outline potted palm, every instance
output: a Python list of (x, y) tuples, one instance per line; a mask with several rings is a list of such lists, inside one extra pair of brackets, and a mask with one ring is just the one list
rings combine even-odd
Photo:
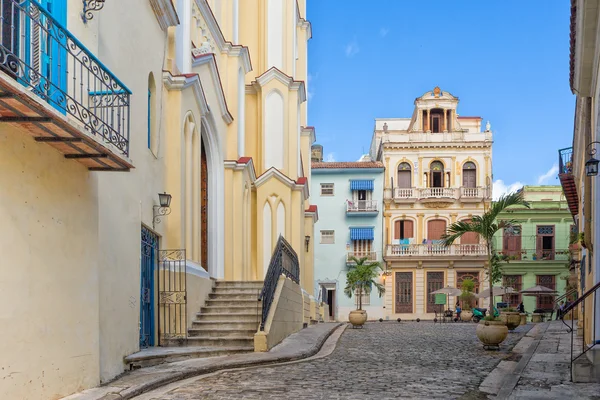
[(367, 319), (367, 314), (365, 310), (362, 310), (362, 294), (369, 295), (374, 287), (376, 288), (380, 297), (384, 294), (385, 290), (383, 285), (376, 281), (379, 276), (379, 271), (381, 267), (379, 262), (367, 262), (367, 257), (359, 259), (352, 257), (351, 258), (355, 265), (351, 266), (346, 275), (346, 286), (343, 291), (350, 299), (355, 294), (358, 296), (357, 309), (349, 313), (349, 321), (354, 327), (363, 325)]
[(496, 201), (491, 204), (490, 208), (485, 211), (483, 215), (473, 216), (470, 221), (458, 221), (449, 226), (446, 233), (443, 238), (444, 245), (449, 246), (451, 245), (466, 233), (477, 233), (486, 246), (488, 274), (489, 278), (490, 302), (489, 306), (490, 314), (484, 320), (480, 321), (476, 331), (479, 340), (484, 343), (484, 347), (497, 347), (506, 337), (508, 329), (502, 321), (494, 317), (494, 311), (493, 303), (494, 299), (493, 290), (494, 263), (493, 238), (495, 234), (505, 228), (510, 228), (518, 223), (513, 220), (505, 220), (497, 221), (498, 215), (508, 207), (520, 205), (529, 208), (529, 203), (524, 200), (522, 191), (517, 191), (512, 193), (503, 195)]
[(471, 320), (473, 315), (471, 310), (472, 308), (472, 302), (475, 297), (473, 293), (475, 285), (474, 281), (471, 279), (464, 279), (461, 285), (462, 294), (461, 292), (460, 298), (462, 303), (461, 321), (467, 322)]

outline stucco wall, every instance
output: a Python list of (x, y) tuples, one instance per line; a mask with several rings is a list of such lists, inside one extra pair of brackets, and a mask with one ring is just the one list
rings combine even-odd
[(2, 362), (0, 373), (0, 399), (55, 399), (72, 392), (98, 384), (99, 353), (98, 276), (98, 225), (96, 177), (79, 163), (65, 159), (63, 155), (46, 145), (34, 142), (27, 133), (2, 124), (0, 134), (0, 212), (4, 216), (0, 234), (0, 250), (3, 255), (0, 273), (0, 299), (3, 305), (0, 312), (0, 351)]
[(267, 351), (279, 343), (289, 335), (302, 329), (303, 325), (303, 298), (302, 291), (299, 285), (282, 275), (279, 279), (275, 295), (264, 330), (257, 333), (254, 340), (255, 346), (255, 351)]
[(188, 264), (187, 269), (186, 283), (187, 295), (187, 325), (188, 329), (192, 327), (192, 324), (196, 317), (196, 315), (205, 304), (209, 294), (212, 292), (213, 285), (213, 281), (209, 278), (207, 273), (202, 269)]

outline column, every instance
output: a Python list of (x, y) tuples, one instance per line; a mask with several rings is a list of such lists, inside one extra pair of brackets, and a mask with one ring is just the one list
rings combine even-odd
[(421, 214), (417, 214), (417, 243), (420, 244), (423, 240), (424, 227), (423, 222), (424, 214), (420, 213)]
[(445, 109), (443, 109), (443, 117), (444, 115), (443, 123), (442, 132), (448, 131), (447, 124), (447, 110)]
[(415, 187), (423, 187), (422, 180), (422, 173), (424, 172), (422, 166), (423, 162), (423, 158), (422, 157), (418, 157), (418, 177)]
[(458, 214), (456, 213), (451, 213), (450, 215), (451, 219), (451, 223), (453, 223), (457, 221)]
[(391, 211), (387, 210), (384, 213), (385, 220), (384, 245), (384, 255), (387, 250), (385, 246), (391, 243), (390, 230), (390, 212)]
[(456, 182), (456, 175), (460, 174), (456, 165), (456, 156), (452, 156), (452, 162), (451, 164), (453, 169), (451, 171), (451, 187), (457, 187), (455, 186)]
[[(388, 185), (390, 185), (389, 172), (389, 162), (390, 158), (389, 157), (385, 157), (385, 181), (384, 188), (389, 187)], [(393, 199), (393, 195), (392, 193), (392, 197)]]
[(427, 122), (425, 131), (429, 131), (430, 129), (430, 110), (428, 109), (426, 110), (427, 118)]
[[(446, 284), (447, 286), (456, 287), (455, 273), (454, 266), (454, 261), (449, 261), (446, 279)], [(450, 309), (454, 309), (454, 305), (456, 304), (456, 297), (454, 296), (448, 296), (448, 297), (447, 307)]]

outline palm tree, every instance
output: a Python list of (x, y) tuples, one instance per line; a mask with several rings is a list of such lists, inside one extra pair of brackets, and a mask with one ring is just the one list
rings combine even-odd
[(493, 315), (493, 264), (493, 236), (500, 230), (514, 226), (517, 222), (514, 220), (505, 220), (497, 221), (498, 215), (507, 208), (516, 205), (520, 205), (529, 208), (529, 203), (524, 200), (523, 193), (521, 190), (501, 196), (498, 201), (492, 202), (490, 209), (480, 216), (473, 216), (470, 222), (458, 221), (449, 226), (446, 234), (442, 237), (444, 246), (450, 246), (464, 234), (469, 232), (478, 234), (483, 240), (486, 246), (488, 262), (488, 270), (490, 294), (490, 315)]
[(385, 287), (376, 281), (376, 279), (379, 275), (378, 270), (382, 268), (379, 262), (372, 262), (366, 263), (367, 257), (359, 259), (351, 256), (351, 260), (356, 264), (348, 268), (349, 270), (346, 275), (347, 284), (343, 291), (350, 299), (358, 290), (358, 306), (357, 310), (362, 310), (362, 296), (363, 292), (368, 295), (371, 293), (373, 286), (378, 290), (379, 297), (381, 297), (385, 291)]

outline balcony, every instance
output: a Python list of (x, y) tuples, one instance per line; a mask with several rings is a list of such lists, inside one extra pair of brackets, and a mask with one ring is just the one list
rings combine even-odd
[(415, 256), (422, 257), (440, 257), (463, 256), (469, 256), (486, 257), (487, 253), (486, 246), (483, 244), (456, 244), (449, 246), (444, 246), (440, 244), (430, 243), (425, 244), (397, 244), (387, 245), (386, 250), (386, 258), (407, 258)]
[(359, 200), (357, 201), (347, 201), (346, 208), (346, 212), (347, 216), (374, 216), (378, 215), (378, 201), (374, 200)]
[(0, 0), (1, 15), (0, 20), (0, 124), (9, 124), (27, 132), (38, 142), (50, 145), (70, 159), (76, 160), (93, 171), (129, 171), (133, 166), (129, 160), (130, 100), (131, 92), (76, 38), (67, 30), (37, 1)]
[(535, 249), (524, 249), (520, 251), (502, 251), (498, 253), (502, 260), (510, 263), (512, 261), (539, 262), (558, 261), (563, 263), (569, 260), (569, 250), (567, 249), (539, 250)]
[(559, 149), (559, 174), (558, 176), (569, 207), (570, 212), (574, 216), (578, 215), (579, 207), (579, 203), (576, 184), (575, 186), (575, 179), (573, 173), (573, 147)]
[(467, 187), (460, 187), (460, 198), (461, 202), (468, 203), (477, 203), (482, 201), (487, 197), (487, 189), (482, 187), (477, 187), (473, 188)]
[(373, 261), (373, 262), (378, 260), (378, 257), (377, 252), (373, 251), (362, 251), (358, 252), (347, 252), (346, 263), (349, 265), (355, 264), (354, 260), (352, 260), (352, 256), (353, 257), (359, 260), (366, 257), (368, 262), (369, 261)]

